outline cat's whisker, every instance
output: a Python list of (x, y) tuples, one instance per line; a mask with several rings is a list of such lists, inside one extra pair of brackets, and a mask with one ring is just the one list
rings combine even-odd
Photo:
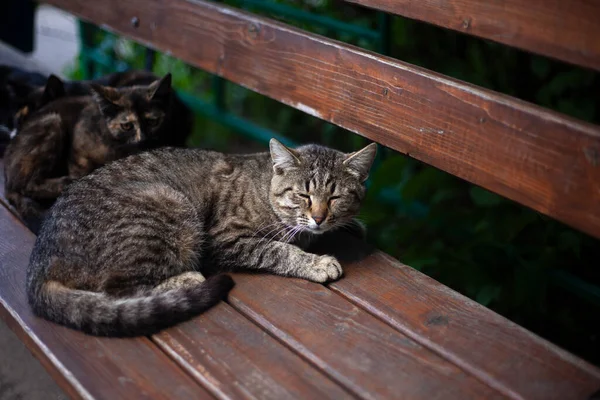
[(302, 229), (302, 226), (296, 225), (298, 226), (293, 227), (290, 231), (281, 241), (287, 243), (289, 243), (300, 229)]
[(304, 231), (304, 227), (299, 225), (296, 229), (292, 235), (288, 240), (287, 242), (289, 243), (290, 242), (300, 233), (303, 231)]
[[(286, 228), (285, 224), (284, 226), (283, 224), (283, 228), (281, 228), (281, 223), (279, 222), (277, 222), (268, 226), (275, 225), (275, 227), (268, 231), (259, 241), (259, 244), (267, 238), (267, 236), (273, 235), (272, 236), (275, 237), (281, 232), (281, 230)], [(277, 232), (275, 233), (273, 234), (273, 232)]]
[[(288, 229), (292, 229), (293, 228), (286, 225), (285, 224), (282, 228), (273, 235), (272, 236), (267, 243), (264, 244), (262, 251), (258, 254), (258, 258), (262, 257), (262, 256), (264, 252), (268, 248), (268, 244), (269, 244), (276, 239), (278, 235), (279, 235), (283, 232), (287, 231)], [(264, 236), (259, 242), (260, 244), (262, 240), (264, 240)], [(284, 235), (288, 233), (286, 232), (286, 233)]]
[(281, 224), (281, 222), (280, 221), (276, 221), (267, 225), (264, 225), (269, 221), (264, 221), (266, 222), (261, 223), (261, 225), (256, 229), (254, 233), (257, 234), (263, 230), (267, 229), (267, 228)]
[[(276, 226), (275, 227), (268, 231), (260, 240), (261, 241), (270, 234), (275, 231), (279, 228), (281, 223), (278, 221), (274, 223), (268, 225), (263, 228), (262, 229), (266, 229), (272, 226)], [(260, 229), (259, 229), (252, 235), (255, 237), (259, 234), (261, 229)]]
[[(276, 240), (277, 237), (283, 233), (281, 232), (286, 232), (289, 228), (291, 228), (286, 225), (283, 226), (283, 227), (278, 230), (277, 231), (278, 228), (273, 229), (271, 232), (277, 230), (276, 232), (269, 237), (267, 242), (264, 245), (266, 246), (273, 241)], [(267, 240), (266, 235), (256, 244), (260, 244), (265, 240)]]

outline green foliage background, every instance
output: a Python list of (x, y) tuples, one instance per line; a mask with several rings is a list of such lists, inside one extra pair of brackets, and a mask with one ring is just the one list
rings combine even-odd
[[(599, 273), (600, 242), (548, 218), (443, 172), (385, 148), (384, 156), (371, 176), (369, 193), (361, 217), (368, 224), (370, 241), (386, 252), (526, 327), (593, 362), (600, 364), (597, 321), (600, 309)], [(496, 44), (399, 17), (391, 17), (389, 32), (389, 52), (391, 56), (468, 82), (514, 96), (590, 122), (600, 123), (600, 77), (598, 73), (561, 63)], [(354, 150), (367, 143), (365, 139), (231, 83), (226, 83), (225, 105), (232, 112), (301, 143), (319, 142), (344, 150)], [(265, 148), (241, 136), (235, 131), (199, 114), (190, 145), (229, 151)], [(173, 72), (175, 86), (206, 101), (214, 100), (213, 82), (209, 74), (192, 68), (180, 61), (162, 54), (157, 56), (154, 71), (159, 74)], [(274, 1), (367, 28), (376, 28), (380, 14), (333, 0)], [(118, 57), (138, 69), (144, 66), (144, 49), (138, 45), (101, 32), (96, 34), (97, 49), (106, 57)], [(308, 30), (372, 50), (378, 49), (377, 43), (364, 39), (270, 13), (263, 13)], [(73, 78), (82, 77), (81, 62), (70, 73)], [(108, 72), (115, 67), (108, 64), (98, 72)], [(243, 5), (244, 1), (231, 1), (233, 5)], [(249, 5), (250, 11), (261, 12)]]

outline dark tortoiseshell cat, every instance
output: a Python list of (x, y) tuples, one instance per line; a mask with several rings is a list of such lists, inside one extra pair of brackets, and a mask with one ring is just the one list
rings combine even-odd
[[(311, 239), (324, 232), (352, 224), (365, 193), (364, 183), (376, 153), (376, 145), (372, 144), (355, 153), (347, 154), (317, 145), (306, 145), (293, 150), (272, 139), (270, 154), (230, 155), (194, 149), (163, 149), (135, 155), (112, 163), (71, 185), (50, 210), (35, 244), (28, 269), (27, 291), (30, 304), (36, 314), (52, 321), (96, 335), (125, 336), (150, 334), (201, 313), (224, 297), (233, 285), (231, 278), (217, 273), (239, 270), (253, 270), (323, 282), (340, 278), (342, 274), (340, 263), (332, 256), (320, 256), (304, 251)], [(216, 275), (205, 280), (205, 275)]]
[(136, 86), (116, 88), (94, 84), (90, 84), (94, 99), (83, 110), (77, 123), (74, 128), (70, 158), (69, 175), (73, 178), (78, 178), (86, 175), (95, 169), (109, 162), (128, 155), (140, 150), (145, 150), (159, 146), (160, 134), (165, 131), (165, 122), (168, 118), (172, 99), (171, 80), (171, 75), (169, 74), (147, 86)]
[(64, 96), (65, 90), (58, 78), (50, 76), (44, 93), (49, 92), (47, 104), (39, 106), (38, 110), (27, 114), (22, 121), (20, 130), (7, 147), (4, 159), (5, 167), (5, 192), (8, 200), (21, 215), (31, 229), (36, 231), (40, 217), (70, 182), (83, 176), (106, 163), (144, 149), (156, 146), (157, 136), (165, 129), (164, 124), (169, 115), (171, 100), (170, 74), (147, 86), (136, 86), (120, 88), (110, 88), (95, 84), (91, 85), (93, 96)]
[[(47, 77), (39, 73), (20, 69), (15, 67), (0, 65), (0, 156), (11, 138), (15, 136), (26, 117), (48, 103), (45, 92), (46, 82), (51, 78), (59, 80), (56, 76)], [(64, 96), (88, 96), (93, 94), (91, 87), (93, 84), (117, 88), (136, 86), (147, 86), (158, 80), (158, 76), (148, 71), (140, 70), (130, 70), (103, 76), (93, 80), (85, 81), (63, 81)], [(165, 146), (174, 146), (181, 147), (185, 146), (187, 138), (191, 132), (193, 121), (193, 115), (190, 109), (184, 105), (177, 95), (172, 90), (170, 102), (170, 111), (161, 131), (154, 138), (154, 147)]]

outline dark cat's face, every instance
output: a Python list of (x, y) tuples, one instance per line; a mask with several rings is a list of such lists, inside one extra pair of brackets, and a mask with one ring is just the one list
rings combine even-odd
[(123, 144), (136, 144), (156, 138), (166, 118), (170, 107), (171, 95), (171, 75), (167, 73), (165, 77), (147, 86), (136, 86), (124, 88), (114, 88), (91, 84), (93, 95), (105, 119), (108, 130), (112, 139)]
[(270, 200), (274, 211), (286, 225), (317, 234), (346, 225), (358, 212), (365, 193), (365, 182), (376, 154), (377, 147), (374, 143), (355, 153), (347, 154), (320, 146), (310, 145), (291, 150), (272, 138), (270, 146), (274, 172), (271, 184)]

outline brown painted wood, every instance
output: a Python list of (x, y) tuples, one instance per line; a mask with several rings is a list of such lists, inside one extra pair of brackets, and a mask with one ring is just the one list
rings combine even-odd
[[(518, 100), (451, 79), (389, 58), (383, 57), (221, 5), (199, 0), (143, 0), (90, 2), (86, 0), (49, 0), (48, 2), (102, 26), (166, 52), (203, 69), (212, 72), (313, 115), (353, 131), (500, 194), (600, 238), (600, 154), (600, 128), (580, 122)], [(140, 22), (134, 26), (130, 23), (134, 16)]]
[(340, 240), (329, 240), (320, 245), (330, 254), (335, 254), (343, 262), (345, 277), (330, 285), (330, 288), (418, 342), (446, 358), (493, 387), (513, 398), (551, 400), (585, 399), (592, 393), (600, 388), (600, 370), (584, 361), (566, 352), (499, 315), (385, 254), (372, 248), (349, 236), (342, 236)]
[(463, 399), (480, 398), (485, 399), (506, 398), (504, 396), (454, 365), (321, 285), (305, 281), (275, 276), (256, 276), (235, 274), (236, 285), (229, 297), (229, 302), (239, 311), (245, 314), (284, 343), (305, 357), (334, 379), (363, 399)]
[(593, 69), (600, 70), (600, 25), (599, 21), (600, 9), (600, 1), (590, 0), (549, 1), (545, 0), (496, 0), (492, 1), (470, 0), (445, 1), (427, 0), (345, 0), (349, 2), (430, 23), (446, 28), (492, 40), (497, 42)]
[(154, 336), (153, 340), (197, 380), (219, 398), (244, 399), (348, 399), (354, 397), (287, 348), (229, 306), (223, 305), (188, 322)]
[(214, 397), (193, 380), (175, 363), (147, 338), (131, 339), (116, 339), (96, 338), (47, 322), (32, 315), (25, 296), (25, 273), (30, 252), (35, 238), (10, 212), (0, 205), (0, 315), (45, 367), (61, 387), (73, 398), (90, 399), (210, 399)]

